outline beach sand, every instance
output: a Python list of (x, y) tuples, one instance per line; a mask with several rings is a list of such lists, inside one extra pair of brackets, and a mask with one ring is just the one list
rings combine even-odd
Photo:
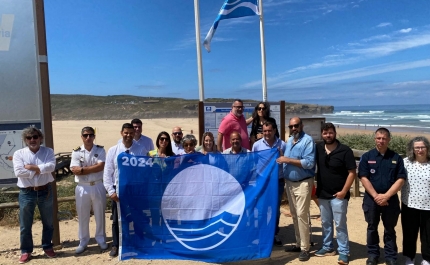
[[(55, 263), (72, 265), (91, 264), (119, 264), (119, 260), (110, 258), (107, 252), (101, 254), (96, 242), (92, 238), (88, 250), (80, 255), (75, 255), (74, 251), (78, 244), (78, 225), (77, 219), (60, 221), (60, 234), (62, 249), (58, 251), (58, 257), (53, 260), (43, 257), (43, 252), (40, 245), (41, 237), (41, 223), (36, 221), (33, 227), (33, 236), (35, 244), (35, 259), (28, 264), (38, 264), (45, 265)], [(114, 120), (108, 121), (53, 121), (55, 152), (68, 152), (81, 144), (80, 133), (81, 128), (85, 126), (91, 126), (97, 129), (96, 143), (105, 146), (106, 151), (110, 146), (115, 145), (120, 137), (120, 132), (122, 124), (129, 121)], [(362, 209), (362, 197), (351, 197), (348, 209), (348, 227), (350, 243), (351, 265), (364, 264), (367, 258), (366, 249), (366, 224)], [(163, 130), (170, 133), (173, 126), (182, 126), (185, 134), (192, 132), (198, 136), (198, 119), (150, 119), (143, 121), (143, 133), (153, 139)], [(293, 264), (337, 264), (338, 256), (322, 257), (317, 257), (311, 254), (311, 259), (306, 262), (298, 262), (298, 253), (285, 253), (284, 248), (274, 247), (270, 258), (258, 261), (246, 261), (231, 264)], [(0, 243), (0, 264), (17, 264), (19, 257), (19, 227), (0, 227), (1, 238)], [(287, 247), (295, 243), (292, 218), (281, 214), (280, 227), (280, 238)], [(312, 254), (321, 247), (321, 223), (315, 218), (319, 213), (318, 207), (311, 201), (312, 241), (317, 244), (310, 249)], [(204, 264), (200, 262), (171, 260), (130, 260), (120, 264), (180, 265), (191, 264)], [(356, 133), (373, 133), (373, 130), (359, 130), (340, 127), (337, 134)], [(400, 217), (396, 228), (397, 234), (397, 242), (400, 253), (402, 250), (402, 237)], [(106, 218), (106, 230), (109, 242), (111, 239), (111, 223), (108, 212)], [(380, 264), (383, 260), (383, 229), (382, 222), (379, 226), (381, 242), (381, 253)], [(92, 216), (91, 223), (91, 236), (94, 236), (95, 223)], [(404, 257), (399, 254), (399, 264), (404, 264)], [(421, 255), (417, 253), (416, 264), (422, 260)], [(420, 245), (418, 241), (417, 252), (421, 254)], [(361, 194), (365, 191), (361, 186)]]

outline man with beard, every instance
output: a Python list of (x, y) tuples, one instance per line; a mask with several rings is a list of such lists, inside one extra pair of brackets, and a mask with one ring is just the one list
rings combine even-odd
[(385, 261), (387, 265), (393, 265), (397, 264), (397, 257), (398, 251), (396, 241), (396, 234), (395, 227), (397, 223), (400, 212), (399, 198), (397, 194), (405, 182), (406, 174), (402, 157), (387, 147), (391, 138), (389, 130), (381, 127), (377, 129), (374, 136), (376, 147), (362, 155), (359, 166), (359, 177), (365, 190), (362, 207), (364, 212), (365, 219), (368, 224), (367, 229), (367, 246), (368, 258), (365, 265), (378, 265), (380, 253), (378, 227), (381, 218), (384, 226), (384, 244)]
[(313, 185), (315, 172), (315, 145), (311, 136), (304, 133), (303, 128), (303, 123), (299, 117), (294, 117), (289, 120), (290, 137), (287, 142), (286, 150), (285, 154), (276, 160), (278, 164), (283, 164), (283, 171), (286, 182), (286, 188), (290, 209), (293, 219), (295, 231), (296, 243), (292, 248), (285, 250), (289, 252), (301, 252), (299, 256), (299, 261), (307, 261), (310, 257), (309, 251), (310, 247), (309, 206), (310, 208), (311, 193)]
[(348, 201), (350, 197), (350, 188), (356, 176), (356, 162), (352, 150), (347, 146), (340, 143), (336, 138), (336, 131), (335, 126), (331, 123), (324, 123), (321, 129), (321, 134), (324, 142), (322, 142), (316, 146), (317, 180), (317, 193), (321, 213), (322, 231), (322, 240), (323, 238), (322, 248), (314, 254), (319, 257), (336, 255), (333, 243), (333, 220), (335, 222), (339, 256), (338, 264), (345, 265), (349, 263), (349, 243), (347, 225), (347, 213)]
[(113, 257), (118, 255), (119, 239), (119, 231), (118, 216), (117, 203), (119, 203), (119, 198), (116, 192), (116, 187), (118, 184), (118, 170), (117, 159), (118, 155), (124, 152), (137, 156), (140, 155), (147, 155), (141, 152), (144, 150), (138, 145), (136, 141), (133, 140), (135, 132), (133, 125), (129, 123), (125, 123), (122, 127), (120, 134), (121, 134), (123, 141), (110, 148), (107, 155), (103, 177), (103, 181), (105, 188), (109, 195), (112, 201), (112, 236), (113, 240), (112, 247), (111, 251), (109, 255)]
[(241, 136), (239, 132), (234, 131), (229, 135), (230, 143), (231, 147), (227, 149), (222, 152), (224, 154), (237, 154), (250, 152), (249, 150), (242, 146), (242, 140)]
[(184, 151), (184, 149), (181, 142), (183, 135), (182, 128), (177, 126), (172, 129), (172, 135), (171, 135), (173, 140), (172, 143), (172, 151), (177, 155), (182, 154)]
[[(276, 136), (277, 128), (276, 121), (272, 118), (269, 117), (263, 124), (262, 127), (263, 138), (254, 143), (253, 148), (252, 146), (252, 151), (260, 151), (269, 149), (274, 148), (278, 148), (281, 157), (286, 150), (286, 146), (285, 142), (280, 139)], [(280, 209), (280, 205), (284, 191), (285, 182), (283, 176), (282, 170), (282, 166), (279, 164), (279, 169), (278, 195), (277, 216), (275, 230), (274, 245), (280, 247), (284, 246), (278, 235), (280, 230), (279, 227)]]
[(219, 152), (224, 152), (222, 151), (231, 147), (230, 134), (235, 131), (239, 133), (241, 138), (243, 148), (250, 150), (250, 146), (248, 134), (246, 121), (243, 115), (244, 108), (242, 100), (236, 99), (233, 103), (231, 112), (225, 116), (221, 122), (218, 130), (217, 143), (217, 147)]
[(42, 233), (42, 247), (47, 258), (55, 258), (56, 254), (53, 249), (52, 239), (54, 230), (53, 221), (53, 202), (52, 183), (54, 180), (52, 173), (55, 169), (56, 162), (53, 149), (41, 145), (43, 141), (43, 135), (41, 131), (35, 127), (27, 127), (22, 132), (22, 140), (27, 146), (16, 151), (13, 156), (13, 164), (15, 176), (18, 178), (17, 185), (20, 189), (19, 194), (20, 245), (21, 255), (18, 263), (27, 263), (31, 258), (34, 248), (32, 230), (34, 211), (37, 204), (43, 226)]

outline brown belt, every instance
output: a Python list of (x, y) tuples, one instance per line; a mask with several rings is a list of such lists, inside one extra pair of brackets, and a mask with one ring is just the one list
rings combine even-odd
[(30, 190), (39, 191), (47, 189), (48, 187), (51, 183), (50, 182), (42, 186), (30, 187), (23, 188), (23, 189)]

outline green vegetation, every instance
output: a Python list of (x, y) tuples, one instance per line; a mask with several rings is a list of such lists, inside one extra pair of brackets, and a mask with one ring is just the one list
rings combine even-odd
[[(339, 141), (353, 149), (362, 150), (369, 150), (375, 148), (375, 143), (373, 134), (348, 134), (337, 137)], [(406, 144), (410, 141), (411, 137), (406, 135), (404, 136), (399, 136), (393, 135), (390, 142), (389, 147), (392, 150), (400, 154), (406, 154)]]

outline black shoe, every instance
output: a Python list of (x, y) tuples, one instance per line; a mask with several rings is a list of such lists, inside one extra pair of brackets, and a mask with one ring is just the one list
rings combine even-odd
[(369, 257), (366, 262), (366, 265), (377, 265), (378, 263), (378, 259), (376, 258)]
[(397, 265), (397, 261), (395, 260), (387, 259), (385, 262), (386, 265)]
[(285, 248), (285, 252), (301, 252), (301, 248), (296, 246), (291, 247), (293, 248), (287, 248), (289, 249)]
[(310, 259), (310, 255), (308, 251), (303, 250), (300, 254), (299, 256), (299, 260), (302, 261), (308, 261)]
[(113, 246), (109, 254), (109, 256), (114, 257), (118, 256), (118, 247), (114, 246)]
[(283, 245), (282, 241), (277, 237), (279, 236), (275, 236), (274, 239), (274, 245), (278, 247), (282, 247)]

